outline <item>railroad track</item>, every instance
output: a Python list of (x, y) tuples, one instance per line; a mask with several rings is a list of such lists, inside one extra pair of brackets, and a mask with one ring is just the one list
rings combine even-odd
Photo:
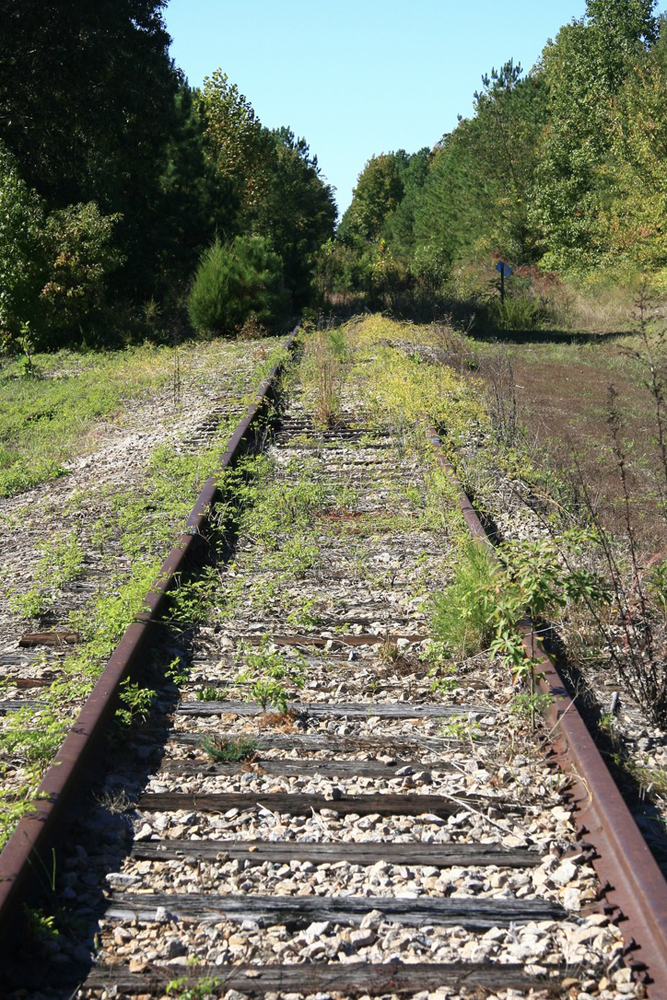
[[(483, 989), (487, 995), (643, 996), (642, 964), (655, 978), (649, 996), (667, 996), (657, 976), (662, 958), (640, 939), (642, 962), (634, 962), (628, 939), (613, 922), (619, 911), (601, 889), (592, 861), (597, 844), (585, 844), (568, 794), (569, 780), (511, 713), (512, 685), (505, 671), (479, 655), (453, 669), (430, 641), (424, 598), (440, 586), (451, 562), (452, 519), (440, 517), (441, 494), (429, 494), (427, 462), (406, 446), (402, 434), (360, 408), (353, 359), (335, 426), (320, 428), (313, 411), (312, 383), (294, 374), (267, 460), (245, 464), (244, 506), (234, 515), (235, 550), (218, 567), (215, 585), (182, 594), (186, 618), (205, 601), (208, 611), (196, 629), (159, 635), (149, 676), (156, 693), (146, 725), (133, 727), (116, 747), (91, 801), (77, 814), (55, 871), (49, 864), (51, 838), (37, 840), (69, 792), (51, 785), (38, 817), (26, 820), (3, 855), (5, 882), (0, 883), (0, 929), (7, 934), (29, 878), (12, 867), (32, 839), (32, 870), (57, 893), (58, 938), (46, 913), (33, 908), (33, 938), (11, 957), (8, 987), (54, 997), (263, 996), (452, 997)], [(200, 538), (215, 495), (210, 483), (162, 575), (182, 571), (187, 545)], [(125, 675), (128, 658), (145, 657), (150, 626), (139, 621), (111, 660), (106, 689)], [(78, 735), (85, 754), (110, 712), (99, 690)], [(53, 782), (68, 768), (79, 781), (73, 748), (64, 748)], [(159, 592), (148, 603), (160, 615), (166, 599)]]

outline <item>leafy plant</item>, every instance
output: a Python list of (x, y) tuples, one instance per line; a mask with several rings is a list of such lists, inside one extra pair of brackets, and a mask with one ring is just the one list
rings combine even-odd
[(63, 537), (51, 539), (49, 546), (42, 549), (43, 555), (37, 564), (33, 574), (34, 584), (28, 590), (21, 593), (11, 588), (8, 591), (9, 604), (14, 611), (27, 618), (39, 618), (54, 599), (55, 592), (65, 584), (77, 578), (80, 574), (84, 560), (84, 553), (76, 532), (72, 531)]
[(238, 686), (247, 687), (245, 701), (255, 701), (266, 711), (267, 707), (274, 706), (282, 713), (288, 712), (289, 687), (300, 689), (304, 686), (307, 673), (307, 662), (303, 656), (289, 657), (270, 650), (268, 637), (256, 652), (244, 647), (239, 652), (244, 668), (239, 674), (235, 682)]
[(178, 686), (188, 681), (190, 676), (190, 668), (181, 656), (176, 656), (165, 670), (165, 677)]
[(542, 705), (536, 689), (538, 660), (529, 655), (518, 627), (520, 620), (528, 614), (532, 621), (538, 621), (571, 603), (599, 604), (609, 598), (603, 578), (583, 568), (577, 568), (568, 561), (591, 537), (591, 533), (573, 529), (559, 537), (509, 543), (497, 548), (498, 562), (493, 561), (489, 550), (477, 543), (468, 544), (450, 589), (434, 598), (432, 617), (434, 631), (444, 642), (461, 651), (476, 651), (482, 648), (482, 642), (489, 643), (490, 654), (501, 659), (515, 679), (528, 687), (528, 693), (521, 703), (528, 709), (533, 725), (535, 712)]
[(122, 707), (117, 709), (116, 717), (123, 728), (129, 728), (137, 720), (144, 721), (147, 717), (156, 694), (155, 690), (143, 687), (127, 678), (120, 684), (120, 699)]
[(59, 932), (56, 922), (56, 917), (52, 914), (46, 914), (42, 908), (28, 906), (24, 904), (23, 910), (26, 921), (28, 932), (35, 943), (43, 943), (49, 941), (56, 941), (59, 936)]
[(201, 746), (202, 750), (213, 760), (220, 763), (232, 763), (254, 757), (259, 748), (257, 743), (252, 737), (233, 737), (207, 736), (202, 739)]
[(219, 990), (224, 987), (224, 979), (216, 977), (206, 977), (194, 982), (191, 977), (184, 976), (169, 981), (166, 986), (166, 995), (177, 997), (177, 1000), (204, 1000), (208, 997), (218, 995)]
[(196, 697), (198, 701), (209, 702), (224, 701), (227, 693), (227, 688), (206, 687), (205, 688), (197, 690)]
[(461, 716), (449, 719), (440, 726), (439, 733), (442, 737), (455, 739), (460, 741), (469, 740), (473, 742), (479, 739), (480, 735), (480, 728), (477, 722), (469, 718)]
[(433, 631), (451, 652), (464, 657), (475, 653), (487, 646), (493, 634), (492, 620), (493, 607), (493, 578), (499, 570), (488, 547), (478, 542), (470, 542), (465, 545), (458, 558), (452, 583), (444, 593), (434, 595), (431, 614)]
[(512, 701), (511, 710), (512, 712), (525, 718), (530, 722), (531, 730), (534, 729), (535, 716), (538, 714), (544, 714), (553, 703), (554, 698), (551, 693), (541, 693), (533, 691), (534, 692), (517, 694)]

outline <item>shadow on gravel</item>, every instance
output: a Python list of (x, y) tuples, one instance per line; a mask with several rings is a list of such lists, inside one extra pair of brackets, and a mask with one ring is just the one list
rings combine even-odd
[(173, 637), (165, 636), (150, 655), (151, 661), (140, 679), (157, 692), (149, 717), (129, 730), (118, 730), (109, 741), (104, 756), (97, 765), (101, 779), (94, 783), (77, 817), (70, 827), (66, 843), (58, 857), (58, 869), (44, 866), (43, 897), (28, 912), (28, 932), (13, 953), (3, 974), (8, 1000), (40, 995), (46, 1000), (70, 1000), (93, 966), (100, 924), (106, 909), (104, 886), (124, 885), (121, 868), (133, 849), (136, 805), (150, 777), (159, 767), (171, 729), (171, 716), (178, 703), (179, 691), (175, 684), (164, 680), (165, 670), (180, 651), (175, 647)]

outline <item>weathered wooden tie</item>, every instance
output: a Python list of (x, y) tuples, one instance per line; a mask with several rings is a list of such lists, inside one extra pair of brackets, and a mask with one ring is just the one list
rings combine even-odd
[(199, 967), (195, 972), (190, 966), (170, 964), (168, 968), (153, 967), (136, 974), (122, 966), (102, 967), (94, 970), (84, 984), (86, 988), (98, 990), (114, 986), (119, 993), (134, 995), (150, 993), (163, 994), (169, 982), (178, 981), (183, 989), (194, 989), (205, 980), (211, 994), (234, 989), (248, 996), (260, 996), (268, 992), (279, 992), (300, 994), (333, 993), (347, 997), (395, 995), (405, 995), (436, 990), (440, 987), (453, 987), (488, 990), (513, 989), (524, 991), (538, 989), (560, 993), (560, 984), (564, 970), (555, 969), (549, 978), (527, 974), (518, 964), (484, 965), (477, 963), (438, 964), (393, 962), (384, 964), (357, 963), (343, 964), (337, 962), (331, 964), (319, 963), (284, 965), (243, 965)]
[(338, 790), (338, 796), (326, 799), (323, 795), (275, 792), (180, 793), (146, 793), (138, 800), (139, 810), (169, 812), (181, 810), (223, 814), (232, 809), (242, 811), (258, 809), (274, 813), (286, 813), (292, 815), (308, 815), (325, 809), (343, 815), (418, 816), (422, 815), (449, 816), (469, 807), (473, 810), (501, 807), (505, 812), (523, 813), (523, 807), (494, 797), (464, 796), (447, 797), (443, 795), (415, 794), (379, 794), (349, 795)]
[(212, 861), (243, 860), (255, 864), (270, 863), (285, 863), (295, 860), (322, 864), (334, 861), (344, 861), (352, 865), (371, 866), (380, 861), (395, 865), (445, 868), (455, 866), (493, 866), (509, 868), (528, 868), (540, 865), (542, 858), (537, 848), (509, 849), (500, 844), (459, 843), (437, 844), (382, 842), (332, 842), (237, 840), (174, 840), (152, 841), (135, 842), (132, 851), (132, 857), (142, 860), (207, 860)]
[(559, 904), (543, 899), (531, 899), (472, 897), (466, 898), (409, 897), (303, 896), (264, 895), (249, 893), (241, 895), (219, 895), (211, 893), (130, 893), (111, 891), (105, 916), (109, 919), (153, 921), (158, 910), (177, 919), (210, 920), (215, 918), (237, 921), (251, 919), (269, 924), (284, 924), (291, 928), (307, 926), (316, 921), (327, 921), (348, 925), (358, 924), (371, 911), (378, 911), (385, 921), (413, 927), (429, 924), (441, 926), (462, 926), (469, 930), (485, 930), (533, 921), (566, 919), (569, 913)]

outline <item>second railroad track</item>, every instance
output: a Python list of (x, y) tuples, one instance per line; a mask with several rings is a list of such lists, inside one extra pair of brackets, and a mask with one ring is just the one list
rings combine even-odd
[[(573, 997), (667, 996), (657, 957), (645, 945), (638, 963), (593, 865), (597, 845), (583, 835), (569, 795), (572, 777), (551, 761), (545, 741), (516, 710), (516, 687), (506, 668), (483, 652), (456, 662), (432, 634), (428, 601), (450, 580), (462, 523), (454, 491), (428, 449), (416, 449), (410, 427), (372, 406), (366, 345), (344, 348), (325, 337), (291, 367), (266, 450), (227, 457), (162, 572), (172, 587), (168, 620), (160, 586), (148, 602), (160, 625), (144, 610), (122, 652), (149, 695), (128, 708), (131, 724), (106, 747), (89, 791), (74, 810), (75, 788), (49, 785), (70, 768), (74, 785), (91, 776), (67, 748), (32, 817), (25, 819), (5, 852), (0, 917), (8, 938), (14, 914), (26, 914), (30, 931), (6, 958), (5, 996), (49, 1000), (135, 997), (318, 998)], [(79, 724), (80, 751), (98, 761), (103, 738), (87, 739), (114, 714), (96, 688), (96, 720)], [(200, 576), (186, 575), (189, 538), (217, 546), (217, 560)], [(259, 402), (231, 443), (237, 446), (264, 405)], [(67, 820), (66, 837), (57, 834), (59, 808)], [(120, 662), (108, 690), (126, 674)], [(30, 872), (18, 869), (22, 849)]]

